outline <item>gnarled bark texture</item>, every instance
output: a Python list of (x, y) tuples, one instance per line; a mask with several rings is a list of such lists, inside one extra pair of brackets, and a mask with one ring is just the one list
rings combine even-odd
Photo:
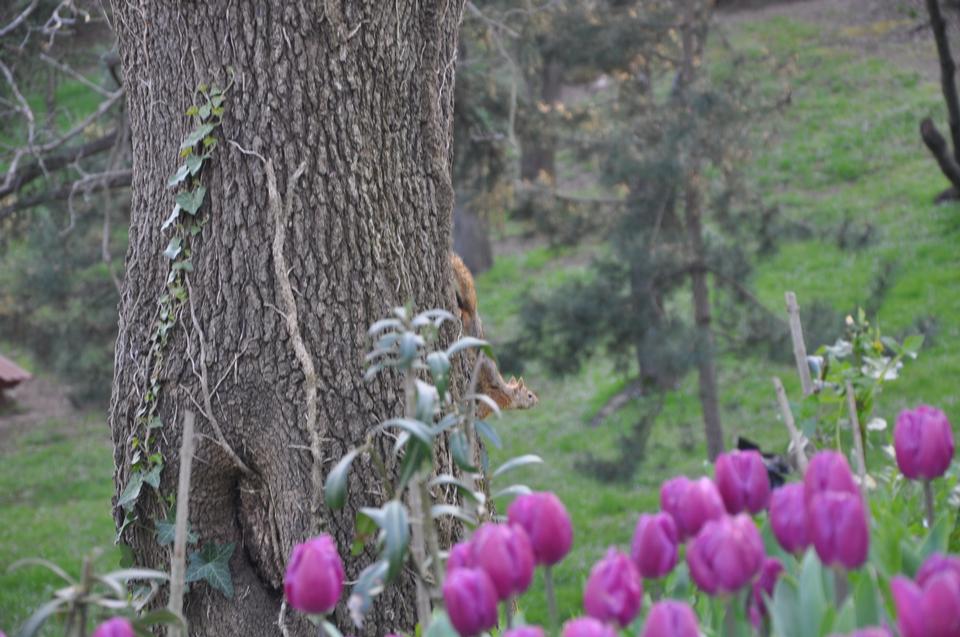
[[(304, 375), (287, 332), (270, 248), (274, 235), (263, 162), (236, 145), (274, 162), (282, 196), (295, 167), (306, 161), (306, 171), (295, 190), (284, 248), (303, 338), (317, 372), (318, 414), (326, 471), (380, 421), (403, 411), (402, 384), (395, 375), (363, 382), (367, 326), (392, 307), (413, 300), (418, 308), (455, 307), (448, 264), (452, 204), (450, 131), (457, 33), (463, 1), (260, 0), (113, 2), (125, 79), (133, 145), (132, 212), (110, 418), (114, 438), (118, 490), (129, 478), (136, 413), (146, 384), (149, 337), (170, 263), (160, 256), (170, 236), (159, 228), (175, 203), (166, 182), (178, 164), (178, 146), (192, 125), (184, 114), (199, 83), (227, 84), (229, 66), (237, 75), (227, 100), (220, 141), (201, 178), (209, 191), (200, 215), (206, 223), (194, 243), (191, 296), (200, 329), (195, 328), (186, 305), (165, 354), (159, 409), (164, 425), (158, 437), (167, 460), (160, 490), (174, 493), (182, 412), (204, 405), (197, 373), (206, 364), (214, 412), (227, 442), (253, 473), (244, 475), (217, 443), (210, 419), (198, 415), (190, 523), (202, 541), (237, 542), (230, 566), (237, 594), (231, 601), (202, 582), (193, 586), (184, 604), (192, 635), (278, 635), (283, 571), (292, 546), (312, 534), (310, 440), (305, 427)], [(387, 590), (360, 634), (376, 635), (411, 628), (415, 621), (413, 583), (408, 573), (402, 585)], [(322, 526), (336, 537), (342, 554), (348, 557), (357, 504), (379, 504), (370, 469), (361, 464), (352, 476), (350, 505), (343, 511), (323, 514)], [(151, 520), (163, 515), (152, 492), (138, 506), (139, 522), (124, 533), (141, 565), (166, 566), (167, 550), (156, 545)], [(316, 633), (297, 613), (286, 613), (291, 635)], [(347, 578), (352, 579), (371, 556), (347, 562)], [(341, 629), (351, 628), (342, 602), (334, 618)], [(199, 357), (201, 330), (207, 357)]]

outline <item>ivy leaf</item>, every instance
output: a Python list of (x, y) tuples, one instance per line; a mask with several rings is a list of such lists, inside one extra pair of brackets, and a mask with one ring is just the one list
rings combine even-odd
[(162, 464), (158, 464), (151, 469), (150, 471), (143, 475), (143, 482), (150, 485), (155, 489), (159, 489), (160, 478), (160, 474), (162, 470)]
[(167, 183), (168, 187), (172, 188), (184, 181), (189, 173), (189, 169), (187, 164), (183, 164), (178, 167), (176, 171), (169, 179)]
[(175, 201), (182, 209), (191, 215), (195, 215), (204, 201), (206, 191), (206, 187), (201, 185), (194, 190), (182, 192), (177, 195)]
[(233, 598), (234, 590), (229, 568), (229, 561), (235, 549), (235, 544), (231, 543), (220, 545), (213, 542), (207, 542), (200, 551), (192, 551), (189, 555), (189, 561), (186, 572), (186, 583), (205, 581), (221, 592), (229, 599)]
[(131, 511), (140, 494), (144, 480), (144, 474), (140, 470), (132, 474), (126, 486), (123, 490), (118, 500), (117, 504), (127, 511)]
[(211, 110), (211, 106), (209, 102), (200, 107), (198, 110), (198, 114), (200, 118), (205, 120), (210, 116)]
[[(165, 519), (155, 521), (155, 534), (157, 542), (160, 546), (166, 546), (172, 544), (175, 538), (175, 512), (172, 508)], [(195, 544), (199, 539), (196, 533), (191, 530), (188, 521), (187, 532), (187, 544)]]
[(202, 124), (189, 133), (179, 148), (184, 149), (192, 147), (202, 140), (214, 130), (214, 124)]
[(162, 232), (175, 223), (178, 219), (181, 208), (179, 204), (175, 204), (175, 205), (171, 213), (168, 217), (163, 223), (161, 227)]
[(188, 171), (191, 176), (195, 176), (199, 171), (203, 164), (205, 156), (192, 155), (187, 157), (185, 165)]
[(171, 239), (166, 249), (164, 250), (163, 255), (173, 261), (181, 252), (182, 241), (180, 237), (174, 235)]

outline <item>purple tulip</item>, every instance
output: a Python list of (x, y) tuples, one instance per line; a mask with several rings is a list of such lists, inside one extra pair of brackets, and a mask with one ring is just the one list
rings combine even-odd
[(809, 539), (806, 510), (804, 496), (804, 485), (800, 483), (791, 483), (773, 491), (770, 499), (769, 517), (772, 530), (780, 545), (787, 551), (791, 553), (803, 552), (809, 545)]
[(610, 548), (605, 557), (595, 564), (592, 568), (584, 590), (584, 607), (588, 615), (603, 621), (615, 621), (622, 627), (626, 627), (636, 616), (639, 611), (642, 600), (642, 584), (635, 566), (627, 556), (614, 548)]
[(610, 625), (603, 622), (593, 617), (580, 617), (566, 622), (563, 626), (562, 633), (562, 637), (618, 637), (616, 630)]
[(667, 481), (661, 486), (661, 508), (674, 519), (680, 538), (685, 540), (696, 535), (707, 521), (723, 517), (726, 512), (721, 496), (714, 483), (707, 476), (694, 481), (681, 476)]
[[(125, 618), (118, 617), (106, 621), (100, 624), (93, 633), (91, 637), (134, 637), (135, 633), (131, 622)], [(3, 632), (0, 632), (1, 637)]]
[(662, 513), (640, 515), (636, 526), (631, 545), (631, 556), (642, 577), (649, 578), (659, 578), (671, 572), (677, 562), (679, 537), (675, 522), (671, 516), (661, 512)]
[(537, 564), (550, 566), (559, 562), (567, 555), (572, 545), (573, 530), (570, 517), (563, 504), (552, 492), (538, 492), (517, 497), (507, 510), (509, 523), (523, 528), (528, 536)]
[(326, 614), (332, 610), (341, 596), (344, 579), (344, 570), (335, 542), (331, 536), (324, 534), (297, 545), (293, 549), (284, 579), (285, 596), (291, 607), (311, 614)]
[(740, 514), (734, 517), (726, 517), (708, 522), (688, 547), (686, 557), (691, 576), (700, 589), (709, 594), (736, 592), (749, 582), (759, 571), (764, 557), (763, 539), (752, 519), (747, 514)]
[(898, 575), (891, 582), (891, 591), (897, 612), (897, 622), (901, 637), (954, 637), (960, 634), (960, 580), (951, 572), (941, 572), (930, 577), (922, 588), (907, 578)]
[(869, 548), (869, 532), (865, 509), (860, 495), (835, 491), (821, 493), (814, 496), (807, 509), (810, 538), (821, 561), (828, 566), (841, 565), (847, 569), (855, 569), (862, 565), (867, 559)]
[(942, 476), (949, 467), (954, 454), (954, 443), (951, 425), (943, 411), (933, 407), (922, 405), (915, 409), (902, 411), (898, 416), (894, 430), (894, 445), (897, 463), (902, 473), (908, 478), (916, 480), (931, 480)]
[(925, 586), (928, 580), (940, 573), (951, 573), (960, 579), (960, 557), (949, 555), (945, 555), (938, 553), (934, 553), (929, 556), (921, 566), (916, 575), (916, 582), (921, 588)]
[(830, 491), (845, 492), (858, 495), (860, 493), (845, 457), (838, 452), (829, 450), (816, 453), (811, 459), (804, 476), (804, 500), (808, 507), (809, 516), (809, 503), (814, 496), (820, 493)]
[(506, 631), (502, 633), (502, 637), (545, 637), (545, 632), (540, 626), (521, 626)]
[(664, 600), (653, 605), (646, 619), (641, 637), (699, 637), (700, 632), (696, 615), (687, 603), (670, 600)]
[(468, 542), (464, 541), (458, 543), (451, 547), (446, 564), (446, 571), (448, 573), (458, 568), (471, 568), (475, 566), (472, 555), (472, 545)]
[(746, 510), (754, 514), (766, 509), (769, 501), (771, 488), (767, 471), (760, 453), (754, 450), (736, 451), (720, 454), (715, 462), (715, 481), (728, 513), (736, 514)]
[(458, 568), (447, 575), (442, 588), (445, 606), (451, 622), (461, 637), (472, 637), (496, 625), (498, 619), (497, 606), (498, 599), (495, 587), (487, 573), (478, 568)]
[(518, 526), (490, 523), (486, 523), (477, 530), (471, 541), (473, 563), (488, 574), (496, 589), (499, 599), (504, 600), (514, 595), (524, 592), (530, 585), (534, 569), (534, 559), (531, 546), (525, 530)]
[[(784, 570), (783, 564), (775, 558), (766, 557), (763, 561), (759, 576), (753, 584), (750, 608), (751, 620), (755, 626), (767, 613), (764, 596), (772, 598), (774, 593), (775, 587), (780, 575)], [(755, 623), (753, 616), (755, 612), (757, 619)]]

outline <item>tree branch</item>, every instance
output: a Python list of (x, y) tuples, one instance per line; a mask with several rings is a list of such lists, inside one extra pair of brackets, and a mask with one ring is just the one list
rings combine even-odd
[(66, 200), (78, 193), (87, 193), (99, 188), (106, 189), (113, 189), (130, 186), (133, 171), (126, 169), (112, 172), (89, 176), (61, 187), (52, 191), (47, 191), (31, 197), (20, 199), (12, 203), (0, 208), (0, 221), (19, 211), (49, 202)]
[(16, 193), (34, 180), (42, 176), (47, 172), (61, 169), (81, 159), (108, 151), (114, 146), (118, 137), (118, 131), (114, 130), (102, 136), (86, 143), (43, 158), (18, 168), (11, 176), (8, 183), (0, 184), (0, 198)]
[[(926, 0), (926, 5), (930, 20), (930, 24), (936, 43), (941, 72), (941, 86), (947, 109), (953, 147), (953, 156), (956, 161), (960, 163), (960, 105), (958, 99), (955, 77), (956, 68), (950, 50), (946, 24), (941, 13), (938, 0)], [(958, 185), (955, 181), (953, 185)]]
[(947, 142), (929, 116), (923, 120), (920, 125), (921, 138), (934, 157), (937, 161), (942, 173), (947, 177), (955, 189), (960, 190), (960, 166), (951, 155)]

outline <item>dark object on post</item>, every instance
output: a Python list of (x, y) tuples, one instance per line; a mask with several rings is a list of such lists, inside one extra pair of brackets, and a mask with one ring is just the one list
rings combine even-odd
[(736, 442), (736, 448), (741, 451), (746, 450), (754, 450), (760, 453), (767, 471), (770, 482), (772, 488), (777, 488), (784, 485), (786, 480), (786, 475), (791, 471), (790, 466), (786, 459), (782, 455), (764, 452), (757, 444), (743, 437), (738, 436)]
[(10, 360), (0, 354), (0, 404), (4, 403), (6, 399), (5, 394), (6, 391), (15, 387), (21, 383), (32, 378), (32, 375), (18, 366)]

